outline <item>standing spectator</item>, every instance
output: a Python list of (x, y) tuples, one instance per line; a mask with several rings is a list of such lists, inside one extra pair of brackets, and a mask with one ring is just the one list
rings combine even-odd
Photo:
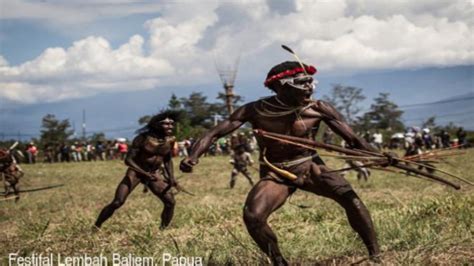
[(428, 149), (428, 150), (433, 148), (433, 140), (431, 135), (430, 134), (430, 130), (428, 128), (424, 128), (423, 130), (422, 137), (425, 148)]
[(126, 155), (128, 152), (128, 146), (126, 142), (124, 141), (120, 141), (117, 146), (118, 152), (120, 156), (121, 159), (124, 160), (126, 156)]
[(441, 133), (441, 141), (444, 149), (445, 148), (449, 148), (450, 146), (450, 136), (448, 132), (444, 130), (442, 130)]
[(461, 145), (459, 148), (466, 148), (466, 131), (464, 131), (463, 127), (460, 127), (457, 132), (456, 134), (458, 139), (458, 144)]
[(27, 147), (26, 154), (27, 152), (28, 162), (30, 164), (34, 164), (36, 163), (36, 159), (38, 151), (37, 147), (35, 146), (33, 142), (30, 142)]
[(61, 162), (70, 162), (70, 147), (66, 143), (62, 143), (60, 148)]
[(46, 144), (44, 148), (44, 162), (51, 163), (54, 161), (54, 150), (52, 144)]
[(72, 160), (72, 161), (77, 162), (78, 160), (77, 152), (76, 150), (76, 146), (77, 142), (73, 143), (70, 147), (70, 149), (69, 149), (71, 154)]
[(83, 150), (84, 148), (82, 143), (77, 143), (76, 141), (76, 149), (77, 159), (78, 161), (82, 161), (83, 159)]
[(97, 141), (96, 145), (95, 146), (95, 151), (97, 158), (98, 156), (100, 160), (104, 161), (106, 156), (105, 153), (104, 145), (103, 145), (102, 141)]
[(186, 142), (186, 140), (185, 140), (178, 142), (178, 148), (179, 150), (178, 155), (181, 157), (187, 157), (188, 155), (187, 150), (185, 146)]
[(85, 152), (87, 162), (88, 161), (92, 161), (92, 160), (96, 161), (96, 159), (95, 146), (94, 146), (90, 143), (86, 143), (86, 147)]
[(380, 130), (376, 130), (372, 137), (373, 137), (373, 141), (374, 145), (378, 150), (382, 150), (383, 144), (383, 135), (378, 131)]
[(115, 156), (114, 153), (114, 148), (115, 142), (114, 144), (111, 140), (107, 141), (106, 148), (105, 147), (106, 151), (106, 155), (108, 160), (113, 160)]

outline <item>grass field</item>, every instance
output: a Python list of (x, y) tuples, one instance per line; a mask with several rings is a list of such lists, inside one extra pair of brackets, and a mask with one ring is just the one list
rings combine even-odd
[[(160, 232), (159, 227), (162, 203), (150, 193), (143, 194), (141, 185), (132, 194), (124, 206), (95, 234), (91, 228), (100, 210), (112, 199), (116, 186), (123, 176), (125, 167), (120, 161), (23, 165), (26, 176), (21, 180), (23, 189), (56, 184), (66, 184), (59, 188), (22, 194), (22, 198), (17, 204), (12, 200), (0, 201), (0, 254), (2, 265), (6, 264), (9, 253), (17, 252), (21, 255), (60, 253), (63, 257), (84, 254), (110, 256), (116, 254), (153, 257), (160, 266), (163, 252), (177, 256), (201, 256), (206, 264), (238, 264), (251, 265), (268, 263), (246, 231), (242, 218), (243, 204), (250, 186), (241, 175), (234, 190), (227, 189), (231, 167), (227, 157), (204, 157), (191, 175), (176, 172), (181, 184), (197, 196), (178, 193), (175, 216), (169, 229)], [(374, 171), (368, 183), (358, 183), (353, 172), (347, 178), (372, 213), (383, 254), (382, 260), (387, 264), (474, 264), (474, 228), (473, 224), (474, 206), (473, 188), (466, 185), (459, 191), (434, 183), (416, 178), (387, 172)], [(283, 207), (270, 217), (270, 223), (278, 235), (282, 251), (291, 262), (303, 264), (348, 264), (362, 259), (366, 254), (365, 246), (351, 229), (341, 208), (330, 200), (299, 191)], [(474, 150), (469, 150), (467, 155), (450, 158), (450, 165), (443, 165), (444, 169), (474, 181)], [(336, 167), (341, 163), (328, 159), (329, 165)], [(310, 207), (302, 210), (296, 204), (303, 204)], [(175, 159), (175, 166), (179, 163), (179, 159)], [(256, 171), (251, 170), (256, 179)]]

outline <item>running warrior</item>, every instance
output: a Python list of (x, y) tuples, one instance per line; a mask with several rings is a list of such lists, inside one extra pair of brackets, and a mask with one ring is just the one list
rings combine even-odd
[[(344, 178), (330, 170), (316, 153), (311, 150), (282, 143), (276, 140), (257, 136), (260, 153), (260, 180), (249, 192), (244, 209), (244, 220), (248, 231), (261, 250), (267, 254), (275, 265), (288, 265), (278, 246), (277, 238), (267, 222), (269, 216), (284, 204), (287, 198), (298, 189), (333, 199), (345, 209), (350, 225), (357, 232), (368, 249), (371, 259), (378, 260), (380, 251), (372, 221), (368, 210), (350, 185)], [(375, 152), (371, 145), (355, 134), (334, 107), (323, 101), (311, 99), (316, 85), (312, 76), (317, 70), (312, 66), (304, 65), (300, 62), (284, 62), (273, 67), (269, 72), (264, 84), (277, 95), (246, 104), (238, 109), (228, 118), (202, 136), (193, 147), (193, 152), (181, 162), (180, 169), (185, 172), (191, 172), (193, 167), (198, 163), (198, 159), (215, 140), (228, 134), (237, 129), (247, 122), (255, 129), (309, 139), (312, 131), (324, 122), (353, 148)]]
[(95, 224), (99, 229), (105, 221), (112, 216), (115, 211), (123, 205), (127, 197), (139, 183), (143, 184), (164, 203), (164, 207), (161, 217), (161, 229), (167, 227), (171, 221), (174, 213), (175, 201), (171, 188), (177, 185), (174, 177), (172, 161), (172, 151), (175, 141), (175, 137), (173, 136), (174, 120), (170, 117), (174, 116), (172, 112), (166, 111), (152, 117), (149, 123), (143, 128), (138, 130), (139, 135), (134, 139), (125, 159), (125, 163), (128, 167), (126, 175), (117, 187), (113, 201), (102, 210)]
[(251, 166), (254, 162), (251, 157), (250, 153), (246, 151), (246, 145), (244, 144), (240, 144), (235, 148), (234, 153), (232, 156), (232, 160), (230, 160), (230, 162), (234, 167), (231, 173), (230, 186), (231, 189), (235, 186), (237, 174), (241, 173), (247, 178), (251, 186), (255, 185), (254, 184), (247, 168), (247, 166)]
[[(17, 163), (12, 153), (13, 147), (8, 150), (0, 149), (0, 179), (4, 178), (3, 179), (5, 192), (5, 198), (6, 198), (13, 193), (15, 196), (15, 201), (18, 201), (20, 198), (20, 192), (18, 184), (20, 179), (24, 174), (24, 173)], [(12, 147), (16, 146), (16, 142)]]

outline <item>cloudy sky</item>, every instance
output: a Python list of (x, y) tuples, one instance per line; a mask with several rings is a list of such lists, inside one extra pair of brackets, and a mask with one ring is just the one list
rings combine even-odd
[[(154, 104), (164, 106), (171, 92), (184, 96), (192, 90), (203, 91), (208, 95), (216, 94), (219, 89), (215, 63), (222, 67), (233, 62), (240, 56), (237, 84), (244, 84), (248, 89), (241, 92), (248, 101), (269, 93), (261, 87), (263, 78), (270, 67), (284, 60), (292, 60), (291, 56), (280, 48), (280, 44), (287, 44), (295, 50), (304, 61), (315, 65), (318, 69), (318, 79), (324, 84), (353, 81), (349, 85), (368, 86), (368, 96), (387, 89), (401, 105), (433, 101), (473, 92), (474, 38), (474, 4), (472, 0), (421, 0), (417, 1), (397, 0), (384, 1), (376, 0), (283, 0), (279, 1), (261, 0), (188, 1), (184, 0), (153, 1), (137, 0), (9, 0), (0, 2), (0, 103), (3, 107), (3, 125), (11, 125), (3, 131), (17, 131), (8, 120), (15, 115), (15, 109), (33, 106), (40, 111), (54, 112), (51, 108), (54, 104), (82, 99), (93, 99), (107, 95), (129, 95), (133, 92), (140, 94), (152, 91), (168, 97), (154, 100)], [(413, 97), (407, 97), (406, 91), (396, 89), (397, 76), (402, 80), (413, 79), (420, 91)], [(393, 83), (385, 88), (370, 88), (370, 82), (384, 85), (384, 77)], [(452, 82), (454, 76), (457, 82), (455, 89), (441, 89)], [(427, 94), (428, 86), (435, 91)]]

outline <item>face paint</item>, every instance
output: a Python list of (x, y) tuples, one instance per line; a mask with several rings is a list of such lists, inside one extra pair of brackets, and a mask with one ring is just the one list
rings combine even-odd
[(158, 122), (161, 123), (174, 123), (174, 120), (167, 117), (166, 118)]
[(305, 75), (303, 76), (291, 77), (279, 80), (282, 86), (287, 85), (293, 88), (301, 90), (314, 90), (316, 85), (318, 81), (313, 79), (313, 77), (309, 75)]
[(304, 106), (312, 102), (312, 95), (314, 91), (315, 87), (315, 82), (312, 76), (299, 74), (299, 75), (279, 80), (283, 87), (284, 87), (281, 91), (281, 99), (286, 99), (283, 101), (292, 106)]

